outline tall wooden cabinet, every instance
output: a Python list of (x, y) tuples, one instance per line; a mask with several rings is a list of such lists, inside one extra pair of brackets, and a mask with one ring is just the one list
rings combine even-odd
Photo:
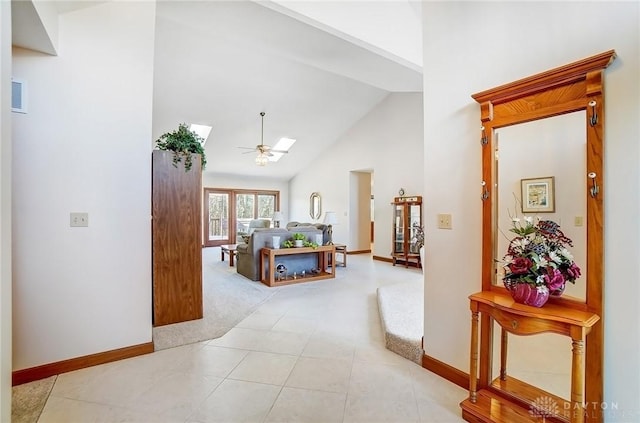
[(185, 172), (183, 162), (173, 165), (173, 152), (155, 150), (152, 154), (152, 231), (153, 289), (153, 325), (160, 326), (190, 320), (203, 318), (202, 279), (202, 258), (201, 203), (202, 199), (201, 178), (201, 161), (199, 155), (194, 155), (192, 168)]
[(414, 196), (412, 197), (395, 197), (392, 203), (393, 208), (392, 241), (392, 258), (394, 267), (399, 262), (407, 267), (411, 265), (418, 267), (421, 266), (420, 260), (419, 247), (416, 243), (416, 226), (422, 226), (422, 196)]

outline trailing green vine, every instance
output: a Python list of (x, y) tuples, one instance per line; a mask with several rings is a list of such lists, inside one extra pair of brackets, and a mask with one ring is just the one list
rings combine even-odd
[(203, 170), (206, 165), (206, 159), (203, 144), (204, 139), (190, 129), (186, 123), (181, 123), (177, 130), (163, 134), (156, 141), (156, 145), (159, 150), (174, 151), (173, 164), (176, 168), (184, 157), (185, 171), (189, 171), (192, 167), (192, 154), (200, 154), (201, 158), (201, 165)]

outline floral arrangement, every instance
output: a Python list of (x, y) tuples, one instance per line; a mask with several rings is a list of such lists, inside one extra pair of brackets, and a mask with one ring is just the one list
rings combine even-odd
[(537, 287), (547, 287), (550, 293), (558, 295), (563, 292), (566, 282), (574, 283), (581, 273), (579, 268), (575, 263), (567, 246), (572, 246), (572, 241), (562, 233), (558, 224), (549, 220), (539, 220), (534, 224), (532, 217), (525, 217), (523, 224), (519, 218), (512, 218), (513, 228), (509, 230), (519, 236), (512, 239), (508, 246), (507, 253), (503, 258), (503, 266), (505, 270), (503, 281), (507, 289), (513, 289), (516, 285), (525, 283)]

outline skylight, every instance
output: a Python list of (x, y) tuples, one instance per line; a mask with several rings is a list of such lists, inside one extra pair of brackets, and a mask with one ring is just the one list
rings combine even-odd
[(198, 135), (203, 139), (202, 144), (204, 146), (210, 133), (212, 129), (212, 127), (211, 126), (195, 124), (191, 124), (190, 126), (190, 130), (194, 132)]
[[(271, 150), (281, 151), (289, 151), (290, 147), (297, 141), (295, 139), (287, 138), (282, 137), (275, 145)], [(272, 162), (276, 162), (285, 154), (272, 151), (272, 155), (268, 159)]]

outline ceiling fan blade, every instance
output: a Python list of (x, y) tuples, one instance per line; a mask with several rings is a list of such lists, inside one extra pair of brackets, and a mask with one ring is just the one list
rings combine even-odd
[(256, 147), (245, 147), (239, 146), (236, 148), (243, 149), (252, 150), (256, 150)]
[(279, 153), (286, 154), (289, 152), (285, 150), (270, 150), (270, 152), (275, 153)]

